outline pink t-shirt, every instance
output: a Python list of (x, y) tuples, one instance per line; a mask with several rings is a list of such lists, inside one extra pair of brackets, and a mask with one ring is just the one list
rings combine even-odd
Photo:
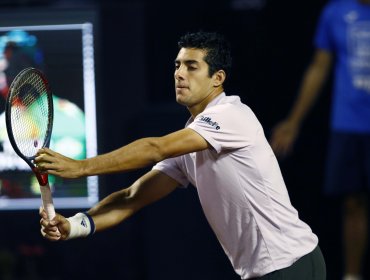
[(276, 158), (264, 134), (263, 128), (250, 108), (241, 102), (238, 96), (227, 96), (223, 93), (206, 106), (208, 107), (194, 119), (190, 119), (186, 126), (200, 134), (213, 148), (184, 155), (174, 158), (167, 159), (155, 165), (154, 168), (163, 172), (185, 186), (190, 183), (197, 188), (198, 193), (203, 210), (208, 221), (237, 273), (244, 279), (261, 276), (278, 269), (288, 267), (298, 259), (312, 251), (318, 245), (318, 239), (307, 224), (300, 220), (297, 211), (292, 205)]

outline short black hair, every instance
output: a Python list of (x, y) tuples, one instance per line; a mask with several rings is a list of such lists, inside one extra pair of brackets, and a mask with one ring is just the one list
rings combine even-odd
[(188, 33), (182, 36), (178, 42), (179, 49), (184, 48), (191, 48), (205, 50), (206, 54), (204, 58), (205, 62), (209, 65), (209, 77), (219, 70), (224, 70), (227, 74), (231, 70), (232, 58), (229, 44), (221, 34), (214, 32), (209, 32), (199, 31), (194, 33)]

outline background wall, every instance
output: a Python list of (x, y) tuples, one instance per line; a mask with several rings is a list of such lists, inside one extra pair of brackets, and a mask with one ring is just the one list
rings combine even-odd
[[(0, 8), (15, 10), (57, 9), (67, 11), (73, 9), (96, 9), (100, 17), (96, 44), (97, 72), (97, 100), (99, 153), (103, 153), (119, 147), (137, 138), (147, 136), (158, 136), (183, 127), (189, 113), (175, 102), (173, 84), (173, 61), (177, 53), (177, 38), (186, 32), (202, 29), (222, 32), (232, 42), (234, 57), (234, 67), (226, 88), (228, 94), (237, 94), (252, 108), (264, 127), (268, 138), (273, 126), (287, 114), (291, 106), (304, 70), (313, 51), (312, 40), (319, 13), (326, 0), (300, 1), (286, 0), (280, 1), (266, 0), (180, 1), (48, 1), (0, 1)], [(128, 221), (109, 231), (97, 234), (90, 239), (53, 243), (43, 240), (39, 233), (39, 217), (37, 211), (0, 212), (0, 279), (118, 279), (139, 280), (194, 279), (211, 280), (239, 279), (235, 274), (202, 213), (195, 189), (190, 187), (175, 192), (161, 201), (144, 209)], [(280, 163), (294, 206), (299, 210), (301, 218), (308, 223), (319, 236), (328, 267), (328, 279), (338, 279), (341, 272), (341, 261), (340, 210), (338, 202), (321, 196), (321, 188), (326, 146), (330, 87), (328, 86), (317, 105), (309, 115), (292, 156)], [(101, 195), (105, 196), (114, 191), (128, 186), (147, 169), (134, 172), (100, 177), (102, 185)], [(74, 214), (75, 210), (67, 210), (62, 213), (67, 216)]]

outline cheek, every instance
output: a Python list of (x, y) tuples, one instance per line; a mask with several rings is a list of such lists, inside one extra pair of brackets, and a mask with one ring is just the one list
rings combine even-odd
[(210, 88), (212, 88), (212, 80), (211, 82), (208, 78), (204, 78), (200, 80), (199, 80), (197, 84), (198, 88), (202, 90), (206, 90)]

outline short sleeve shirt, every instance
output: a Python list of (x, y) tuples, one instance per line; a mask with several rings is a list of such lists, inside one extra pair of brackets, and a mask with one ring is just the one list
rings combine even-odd
[(251, 109), (240, 101), (238, 96), (227, 96), (223, 93), (206, 106), (208, 107), (194, 119), (189, 120), (185, 127), (192, 129), (198, 133), (210, 144), (212, 148), (164, 160), (153, 167), (163, 172), (185, 186), (190, 183), (197, 188), (200, 201), (205, 215), (233, 266), (235, 271), (244, 279), (261, 276), (277, 269), (286, 268), (300, 257), (312, 251), (318, 243), (317, 237), (312, 232), (309, 226), (299, 219), (297, 211), (291, 204), (276, 158), (265, 137), (262, 127)]

